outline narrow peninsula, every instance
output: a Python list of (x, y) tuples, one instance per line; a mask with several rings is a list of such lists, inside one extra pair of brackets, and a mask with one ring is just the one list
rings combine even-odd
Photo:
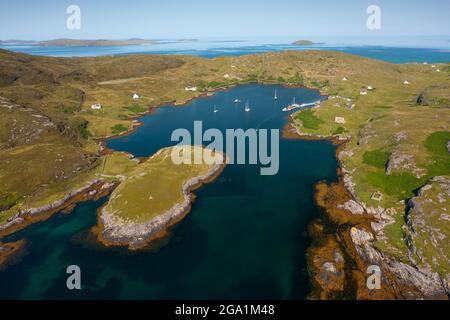
[[(215, 153), (198, 146), (164, 148), (148, 159), (137, 165), (123, 176), (119, 185), (111, 195), (109, 201), (99, 212), (99, 240), (104, 244), (110, 246), (127, 246), (131, 249), (137, 249), (144, 246), (150, 241), (165, 235), (168, 228), (180, 220), (189, 212), (194, 196), (192, 192), (204, 184), (209, 182), (219, 175), (225, 165), (225, 159), (223, 154)], [(209, 160), (200, 164), (175, 164), (172, 158), (172, 153), (188, 153), (192, 155), (198, 153), (208, 156)]]

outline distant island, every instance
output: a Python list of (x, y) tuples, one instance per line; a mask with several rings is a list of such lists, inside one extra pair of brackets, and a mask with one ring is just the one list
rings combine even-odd
[(0, 41), (0, 45), (23, 45), (42, 46), (46, 47), (65, 46), (69, 47), (82, 46), (117, 46), (140, 45), (151, 45), (160, 42), (155, 40), (150, 40), (135, 38), (124, 40), (107, 40), (103, 39), (93, 40), (66, 39), (58, 39), (42, 41), (32, 41), (12, 40)]
[(297, 41), (296, 41), (292, 43), (293, 45), (304, 46), (312, 45), (317, 44), (309, 40), (299, 40)]
[(133, 38), (134, 39), (120, 40), (105, 40), (101, 39), (97, 40), (87, 40), (65, 39), (60, 39), (45, 41), (37, 42), (33, 45), (40, 46), (116, 46), (139, 45), (150, 45), (156, 43), (156, 41), (150, 40), (141, 39)]

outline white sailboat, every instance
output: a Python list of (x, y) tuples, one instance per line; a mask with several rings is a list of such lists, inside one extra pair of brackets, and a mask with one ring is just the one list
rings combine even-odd
[(242, 102), (238, 99), (235, 99), (234, 102), (236, 104)]
[(282, 109), (282, 111), (287, 112), (301, 107), (302, 106), (296, 103), (295, 97), (294, 95), (293, 101), (290, 105)]
[(215, 104), (214, 106), (214, 113), (217, 113), (219, 111), (216, 106)]
[(278, 100), (277, 91), (276, 89), (275, 91), (274, 100)]
[(247, 103), (245, 105), (245, 112), (250, 112), (251, 111), (248, 100)]

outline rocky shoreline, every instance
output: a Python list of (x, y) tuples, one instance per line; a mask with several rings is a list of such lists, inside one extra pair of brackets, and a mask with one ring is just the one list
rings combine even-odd
[(76, 190), (71, 191), (63, 197), (50, 204), (39, 207), (23, 209), (13, 217), (5, 224), (0, 226), (0, 238), (10, 235), (25, 228), (34, 223), (47, 220), (54, 214), (64, 210), (69, 211), (78, 203), (92, 200), (96, 200), (108, 194), (115, 188), (116, 184), (107, 182), (101, 179), (95, 179), (84, 186)]
[(21, 257), (25, 254), (27, 244), (26, 240), (17, 240), (19, 241), (4, 243), (0, 243), (0, 271), (4, 270), (7, 267), (20, 261)]
[(106, 206), (99, 209), (98, 216), (98, 226), (93, 229), (93, 233), (97, 236), (99, 242), (107, 247), (118, 246), (127, 247), (131, 250), (138, 250), (146, 247), (155, 240), (165, 237), (171, 228), (179, 222), (190, 212), (192, 203), (195, 199), (193, 192), (202, 186), (215, 180), (221, 173), (227, 164), (216, 164), (212, 166), (206, 174), (191, 179), (185, 182), (182, 188), (184, 196), (183, 202), (176, 204), (170, 209), (147, 222), (139, 223), (128, 222), (121, 219), (106, 211)]
[[(392, 223), (391, 209), (377, 208), (368, 208), (358, 200), (350, 174), (346, 172), (340, 159), (340, 153), (345, 151), (346, 141), (339, 137), (318, 137), (302, 134), (294, 127), (292, 117), (284, 129), (284, 137), (294, 139), (330, 140), (337, 145), (336, 154), (340, 166), (339, 172), (339, 181), (330, 185), (325, 182), (321, 182), (316, 186), (315, 201), (318, 207), (322, 209), (322, 218), (312, 223), (310, 227), (310, 234), (313, 240), (313, 244), (308, 251), (308, 268), (314, 289), (310, 297), (312, 299), (339, 299), (343, 298), (376, 300), (381, 299), (440, 299), (447, 300), (450, 294), (448, 279), (441, 278), (439, 274), (428, 268), (420, 268), (410, 261), (400, 261), (379, 251), (376, 247), (376, 240), (383, 237), (383, 229), (385, 225)], [(381, 288), (376, 290), (369, 290), (366, 284), (367, 272), (368, 267), (374, 265), (381, 268)]]

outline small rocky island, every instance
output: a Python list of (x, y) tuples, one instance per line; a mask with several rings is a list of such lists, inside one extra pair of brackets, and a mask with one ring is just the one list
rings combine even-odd
[[(146, 246), (151, 240), (163, 237), (167, 232), (168, 228), (183, 219), (190, 210), (191, 204), (195, 198), (192, 191), (213, 180), (220, 174), (225, 165), (223, 154), (215, 153), (202, 147), (194, 146), (176, 147), (164, 148), (126, 174), (117, 188), (112, 194), (108, 203), (99, 211), (99, 226), (98, 237), (101, 243), (107, 246), (126, 246), (133, 250)], [(178, 154), (189, 152), (191, 156), (197, 152), (210, 158), (200, 164), (175, 164), (171, 156), (174, 152)]]
[(307, 46), (317, 44), (309, 40), (299, 40), (294, 42), (293, 41), (292, 45), (303, 46)]

